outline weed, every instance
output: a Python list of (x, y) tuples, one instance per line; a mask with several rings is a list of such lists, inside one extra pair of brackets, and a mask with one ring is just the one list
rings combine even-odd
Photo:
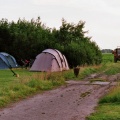
[(81, 94), (80, 97), (84, 98), (85, 97), (92, 92), (88, 91), (86, 92)]
[(100, 81), (103, 82), (108, 81), (106, 79), (98, 78), (93, 78), (95, 79), (90, 79), (90, 81), (91, 83), (96, 81)]

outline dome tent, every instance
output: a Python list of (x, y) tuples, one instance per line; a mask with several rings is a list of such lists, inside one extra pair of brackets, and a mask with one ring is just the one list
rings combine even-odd
[(59, 51), (55, 49), (47, 49), (43, 51), (41, 51), (43, 52), (37, 55), (35, 60), (31, 68), (30, 67), (30, 71), (48, 71), (52, 72), (59, 71), (68, 70), (69, 68), (67, 60), (65, 56)]
[(0, 52), (0, 69), (5, 69), (14, 68), (18, 67), (18, 65), (14, 57), (9, 54), (4, 52)]

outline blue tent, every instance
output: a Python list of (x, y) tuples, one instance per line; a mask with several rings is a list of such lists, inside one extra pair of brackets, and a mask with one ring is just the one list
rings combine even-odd
[(6, 69), (13, 68), (17, 68), (18, 66), (18, 65), (14, 57), (9, 54), (4, 52), (0, 52), (0, 69)]

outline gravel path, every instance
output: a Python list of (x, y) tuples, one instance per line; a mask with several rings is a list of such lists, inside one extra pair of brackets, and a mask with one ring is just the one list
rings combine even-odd
[(107, 91), (109, 86), (108, 84), (103, 85), (95, 84), (89, 84), (85, 81), (73, 82), (75, 81), (69, 81), (67, 86), (63, 86), (57, 89), (45, 92), (45, 93), (37, 95), (31, 98), (21, 101), (18, 103), (13, 104), (11, 107), (0, 110), (0, 120), (85, 120), (85, 117), (89, 115), (94, 111), (95, 106), (97, 106), (97, 103), (100, 97), (104, 95)]

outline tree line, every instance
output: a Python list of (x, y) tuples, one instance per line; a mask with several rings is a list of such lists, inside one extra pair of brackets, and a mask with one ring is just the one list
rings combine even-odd
[(18, 19), (17, 23), (13, 21), (9, 22), (6, 18), (5, 20), (4, 18), (0, 20), (0, 52), (6, 52), (14, 56), (18, 62), (21, 59), (35, 59), (36, 56), (44, 50), (48, 48), (56, 49), (62, 52), (66, 57), (71, 68), (72, 67), (76, 67), (74, 66), (89, 64), (87, 65), (96, 64), (100, 64), (102, 59), (101, 60), (102, 56), (101, 51), (98, 46), (95, 42), (90, 39), (92, 38), (85, 35), (89, 32), (83, 30), (85, 26), (85, 22), (84, 21), (80, 21), (76, 24), (72, 23), (68, 23), (65, 19), (62, 19), (62, 24), (59, 29), (54, 28), (50, 28), (43, 24), (39, 16), (37, 19), (32, 19), (28, 21), (24, 19)]
[(101, 52), (104, 53), (112, 53), (112, 49), (102, 49)]

